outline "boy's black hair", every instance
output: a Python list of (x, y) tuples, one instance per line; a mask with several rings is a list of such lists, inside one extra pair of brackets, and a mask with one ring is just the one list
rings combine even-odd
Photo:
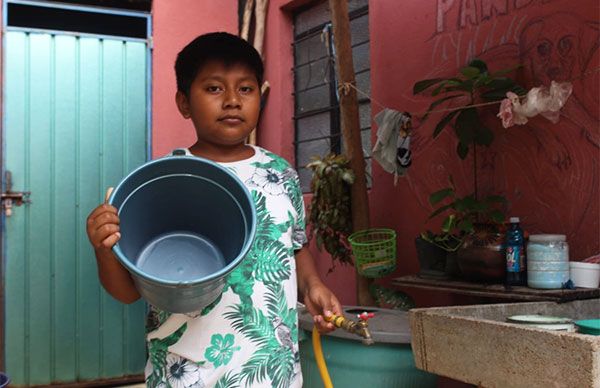
[(175, 68), (178, 92), (179, 91), (189, 97), (191, 85), (198, 73), (207, 62), (212, 61), (221, 61), (227, 66), (238, 64), (246, 65), (255, 73), (259, 86), (262, 84), (264, 69), (262, 60), (256, 49), (246, 41), (237, 36), (224, 32), (215, 32), (198, 36), (180, 51), (175, 62)]

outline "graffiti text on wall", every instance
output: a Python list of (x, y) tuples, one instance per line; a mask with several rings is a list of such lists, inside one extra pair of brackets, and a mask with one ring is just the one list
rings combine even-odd
[(482, 22), (489, 20), (495, 17), (508, 14), (512, 10), (519, 10), (537, 4), (546, 4), (553, 0), (437, 0), (436, 25), (436, 33), (438, 34), (454, 30), (454, 26), (458, 30), (473, 26), (477, 26)]

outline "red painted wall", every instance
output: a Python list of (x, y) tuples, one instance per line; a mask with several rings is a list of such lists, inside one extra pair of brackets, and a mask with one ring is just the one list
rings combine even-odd
[[(472, 57), (477, 56), (487, 61), (493, 71), (522, 62), (521, 81), (528, 88), (556, 81), (574, 80), (574, 92), (562, 113), (558, 125), (540, 117), (533, 118), (527, 125), (503, 129), (496, 115), (498, 106), (486, 110), (488, 125), (494, 130), (495, 140), (491, 148), (478, 151), (480, 192), (484, 194), (500, 193), (510, 200), (509, 215), (520, 216), (524, 227), (531, 233), (566, 233), (571, 249), (571, 259), (581, 259), (600, 251), (599, 166), (598, 68), (599, 64), (598, 1), (588, 0), (574, 2), (558, 0), (451, 0), (404, 2), (402, 7), (394, 0), (370, 1), (371, 34), (372, 48), (371, 54), (373, 98), (391, 108), (415, 112), (424, 111), (432, 99), (412, 96), (412, 85), (416, 80), (452, 75)], [(461, 163), (455, 153), (456, 138), (448, 131), (434, 141), (431, 135), (437, 116), (415, 130), (414, 161), (407, 176), (394, 188), (391, 177), (376, 166), (371, 201), (373, 223), (395, 227), (399, 234), (399, 251), (405, 253), (399, 273), (415, 273), (418, 268), (413, 239), (421, 231), (431, 209), (427, 201), (429, 193), (446, 186), (448, 174), (452, 174), (464, 193), (472, 192), (472, 158)]]
[(204, 33), (216, 31), (225, 31), (237, 34), (238, 30), (238, 0), (201, 1), (195, 0), (153, 1), (153, 19), (152, 90), (152, 153), (153, 157), (165, 155), (175, 148), (189, 146), (196, 140), (194, 129), (190, 121), (181, 118), (175, 104), (176, 84), (174, 70), (175, 59), (178, 52), (188, 43), (197, 36)]
[[(509, 214), (521, 217), (523, 225), (530, 233), (565, 233), (570, 243), (572, 259), (580, 259), (600, 251), (598, 83), (598, 18), (599, 5), (593, 0), (583, 0), (576, 3), (564, 0), (434, 0), (400, 3), (395, 0), (370, 1), (370, 24), (371, 46), (372, 98), (385, 106), (414, 113), (425, 111), (431, 99), (412, 96), (412, 84), (419, 79), (452, 75), (472, 57), (479, 56), (495, 70), (517, 63), (525, 64), (518, 79), (527, 88), (549, 83), (551, 79), (562, 81), (574, 79), (574, 93), (564, 109), (559, 124), (553, 124), (541, 117), (534, 118), (527, 125), (504, 129), (495, 117), (497, 106), (486, 110), (487, 122), (497, 136), (491, 148), (478, 150), (479, 167), (478, 174), (480, 193), (503, 193), (510, 201)], [(424, 126), (415, 129), (413, 144), (414, 161), (407, 177), (394, 186), (391, 177), (375, 164), (370, 201), (372, 225), (391, 227), (398, 231), (399, 268), (396, 275), (415, 273), (419, 270), (413, 240), (424, 228), (431, 209), (427, 200), (429, 193), (446, 186), (449, 173), (453, 175), (460, 190), (465, 194), (473, 190), (472, 158), (460, 162), (455, 153), (456, 140), (449, 130), (434, 141), (430, 135), (438, 117), (433, 116)], [(293, 160), (292, 88), (291, 13), (295, 5), (306, 1), (272, 1), (268, 18), (266, 52), (267, 76), (273, 87), (261, 121), (259, 143)], [(354, 281), (350, 268), (338, 268), (325, 279), (345, 303), (354, 303)], [(449, 304), (453, 299), (439, 294), (412, 293), (426, 304)], [(322, 254), (317, 262), (324, 275), (330, 264), (329, 258)], [(374, 101), (373, 112), (381, 110)]]
[[(238, 9), (237, 0), (202, 1), (186, 0), (175, 1), (154, 1), (153, 6), (153, 38), (154, 42), (152, 80), (152, 156), (157, 157), (167, 154), (174, 148), (189, 146), (195, 141), (194, 129), (190, 121), (182, 119), (177, 110), (174, 101), (176, 86), (173, 65), (178, 51), (193, 38), (200, 34), (213, 31), (226, 31), (237, 34), (238, 26)], [(269, 6), (263, 54), (265, 62), (265, 78), (271, 85), (266, 105), (262, 113), (257, 134), (259, 145), (279, 154), (294, 163), (294, 125), (292, 120), (294, 109), (292, 94), (293, 88), (293, 50), (291, 45), (293, 38), (292, 12), (296, 8), (310, 1), (304, 0), (271, 0)], [(335, 290), (344, 304), (355, 304), (355, 291), (354, 272), (351, 267), (338, 267), (333, 273), (326, 275), (332, 261), (312, 247), (313, 252), (317, 258), (316, 262), (326, 283)], [(305, 196), (306, 203), (310, 202), (310, 196)]]
[[(480, 56), (495, 70), (517, 63), (524, 63), (519, 79), (527, 88), (549, 83), (550, 79), (561, 81), (575, 78), (573, 94), (556, 125), (539, 116), (526, 125), (503, 129), (495, 116), (497, 106), (486, 111), (488, 124), (497, 136), (492, 147), (478, 151), (480, 193), (502, 193), (511, 201), (509, 215), (520, 216), (524, 227), (531, 233), (565, 233), (570, 243), (572, 259), (579, 259), (600, 251), (599, 167), (599, 81), (598, 20), (599, 6), (595, 0), (582, 0), (575, 3), (567, 0), (429, 0), (408, 2), (377, 0), (369, 3), (371, 45), (372, 98), (385, 106), (414, 113), (426, 110), (431, 99), (412, 96), (412, 84), (419, 79), (452, 75), (473, 56)], [(407, 176), (393, 186), (392, 177), (374, 164), (372, 189), (369, 193), (372, 225), (390, 227), (398, 230), (398, 275), (417, 273), (418, 267), (413, 240), (425, 227), (431, 208), (426, 200), (430, 193), (446, 185), (450, 173), (463, 193), (472, 191), (472, 160), (460, 161), (454, 152), (456, 141), (449, 130), (434, 141), (431, 136), (433, 126), (438, 118), (434, 116), (423, 126), (415, 129), (413, 143), (414, 160)], [(162, 155), (177, 146), (188, 145), (194, 140), (192, 126), (180, 118), (173, 103), (175, 84), (172, 68), (175, 54), (184, 44), (199, 33), (215, 30), (237, 31), (237, 1), (199, 2), (189, 0), (176, 2), (155, 2), (154, 15), (155, 28), (153, 126), (153, 155)], [(271, 0), (268, 11), (265, 47), (266, 77), (271, 87), (258, 129), (258, 143), (293, 162), (293, 99), (292, 12), (308, 0)], [(326, 275), (331, 263), (329, 257), (314, 250), (322, 276), (345, 304), (355, 303), (353, 270), (339, 266), (332, 274)], [(452, 304), (455, 300), (446, 294), (410, 291), (420, 305)], [(373, 102), (373, 114), (381, 109)]]
[[(264, 52), (265, 68), (265, 78), (270, 83), (271, 87), (265, 108), (261, 115), (258, 134), (258, 144), (285, 157), (290, 163), (294, 164), (294, 124), (293, 120), (294, 104), (292, 93), (294, 84), (293, 73), (293, 12), (300, 7), (311, 2), (306, 0), (271, 0), (269, 4)], [(318, 251), (313, 243), (311, 249), (317, 266), (325, 283), (332, 288), (343, 304), (356, 304), (355, 285), (355, 277), (353, 268), (348, 266), (337, 266), (334, 272), (327, 273), (331, 266), (331, 260), (329, 256)], [(304, 195), (306, 205), (310, 203), (311, 195)]]

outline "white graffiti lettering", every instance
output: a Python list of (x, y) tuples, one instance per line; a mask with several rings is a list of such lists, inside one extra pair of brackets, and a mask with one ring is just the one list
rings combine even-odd
[[(458, 1), (452, 0), (437, 0), (436, 7), (436, 34), (448, 32), (454, 29), (460, 30), (474, 26), (479, 26), (482, 22), (489, 21), (500, 16), (508, 15), (511, 11), (515, 11), (538, 4), (546, 4), (555, 0), (462, 0)], [(455, 21), (455, 27), (453, 27), (452, 19)]]
[(476, 5), (475, 0), (461, 0), (460, 13), (459, 11), (460, 19), (459, 28), (464, 28), (469, 24), (474, 26), (478, 24), (477, 9)]
[(481, 0), (481, 20), (487, 20), (496, 15), (506, 15), (508, 12), (508, 0)]
[(445, 18), (445, 14), (451, 9), (453, 4), (454, 4), (454, 0), (438, 0), (437, 3), (437, 29), (436, 29), (438, 33), (443, 32), (445, 28), (444, 22)]

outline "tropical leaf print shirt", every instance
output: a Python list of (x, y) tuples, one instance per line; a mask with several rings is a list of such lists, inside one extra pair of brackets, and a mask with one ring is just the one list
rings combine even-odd
[(253, 147), (256, 153), (247, 160), (220, 164), (231, 170), (245, 183), (255, 202), (257, 213), (257, 229), (255, 241), (248, 255), (227, 278), (223, 294), (213, 303), (195, 316), (168, 313), (152, 307), (148, 316), (147, 333), (149, 359), (146, 368), (146, 382), (149, 387), (216, 387), (220, 388), (247, 387), (276, 387), (285, 388), (302, 386), (298, 349), (296, 264), (293, 251), (300, 249), (306, 242), (303, 198), (296, 172), (284, 159), (259, 147)]

